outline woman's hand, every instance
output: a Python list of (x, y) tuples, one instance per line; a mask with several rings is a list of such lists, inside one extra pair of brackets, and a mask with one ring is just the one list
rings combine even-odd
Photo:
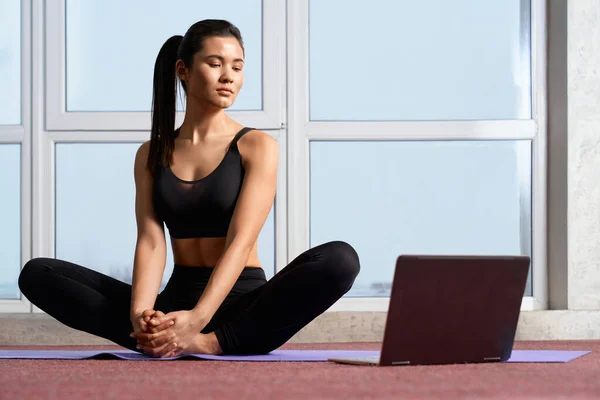
[(165, 314), (160, 311), (156, 311), (148, 310), (148, 314), (144, 316), (144, 320), (147, 325), (145, 332), (148, 333), (156, 333), (163, 330), (168, 328), (174, 324), (173, 318), (165, 318)]
[(147, 310), (133, 315), (132, 315), (131, 319), (131, 323), (133, 328), (134, 333), (139, 333), (146, 332), (148, 328), (148, 322), (150, 318), (156, 312), (153, 310)]
[[(173, 325), (174, 323), (172, 319), (166, 319), (161, 322), (163, 323), (155, 324), (150, 324), (150, 321), (157, 322), (152, 318), (162, 318), (166, 315), (160, 311), (148, 310), (143, 311), (143, 312), (132, 317), (131, 321), (133, 328), (133, 332), (129, 335), (135, 339), (140, 334), (156, 333), (164, 330)], [(150, 347), (150, 345), (142, 340), (138, 339), (138, 349), (142, 349), (144, 347)]]
[(195, 346), (201, 330), (206, 326), (206, 322), (198, 318), (192, 311), (178, 311), (163, 315), (157, 315), (156, 313), (147, 321), (148, 327), (148, 332), (134, 333), (132, 334), (138, 341), (141, 350), (150, 355), (156, 357), (171, 357), (177, 355), (190, 353)]

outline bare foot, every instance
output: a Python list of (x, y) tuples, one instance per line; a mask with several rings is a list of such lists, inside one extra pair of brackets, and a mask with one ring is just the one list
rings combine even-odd
[(214, 333), (204, 334), (199, 333), (196, 337), (193, 344), (189, 350), (193, 354), (201, 354), (218, 355), (222, 354), (222, 349), (221, 349), (216, 336)]

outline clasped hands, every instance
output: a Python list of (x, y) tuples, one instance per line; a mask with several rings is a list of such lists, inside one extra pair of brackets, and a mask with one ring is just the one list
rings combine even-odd
[(145, 310), (143, 313), (136, 315), (132, 321), (134, 331), (130, 336), (136, 339), (138, 343), (138, 349), (151, 356), (159, 358), (165, 358), (194, 353), (201, 331), (206, 325), (190, 311), (185, 310), (173, 312), (166, 314), (160, 311), (150, 310)]

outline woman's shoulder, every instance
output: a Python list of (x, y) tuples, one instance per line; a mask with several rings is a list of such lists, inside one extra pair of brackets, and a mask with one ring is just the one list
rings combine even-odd
[(269, 160), (277, 160), (278, 156), (278, 143), (276, 139), (268, 133), (258, 130), (250, 130), (239, 139), (238, 144), (238, 149), (243, 159), (252, 162), (269, 162)]
[(144, 172), (149, 172), (152, 176), (155, 169), (149, 168), (150, 146), (150, 141), (146, 141), (139, 146), (136, 152), (134, 162), (134, 170), (136, 174), (141, 174)]
[(136, 152), (135, 159), (135, 163), (138, 164), (145, 164), (147, 161), (149, 155), (150, 145), (150, 141), (146, 141), (139, 146)]
[(135, 165), (138, 166), (146, 165), (147, 164), (150, 151), (150, 141), (145, 141), (147, 142), (142, 143), (137, 150), (135, 156)]
[(270, 151), (277, 150), (277, 141), (274, 137), (269, 134), (261, 130), (251, 129), (241, 137), (238, 142), (239, 147), (245, 148), (247, 151), (264, 150)]

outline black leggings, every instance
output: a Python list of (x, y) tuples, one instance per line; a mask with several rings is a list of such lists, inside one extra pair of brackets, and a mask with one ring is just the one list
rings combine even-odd
[[(224, 354), (259, 354), (269, 352), (279, 347), (348, 292), (360, 270), (358, 255), (350, 245), (344, 242), (334, 241), (312, 248), (299, 256), (267, 282), (262, 268), (246, 267), (225, 300), (202, 333), (214, 332)], [(129, 336), (133, 329), (130, 320), (131, 285), (78, 265), (60, 260), (45, 258), (36, 258), (26, 263), (19, 277), (19, 289), (36, 306), (69, 327), (99, 336), (132, 350), (136, 350), (137, 341)], [(205, 288), (213, 269), (209, 267), (188, 267), (176, 265), (166, 287), (157, 297), (154, 310), (165, 312), (193, 309)]]

